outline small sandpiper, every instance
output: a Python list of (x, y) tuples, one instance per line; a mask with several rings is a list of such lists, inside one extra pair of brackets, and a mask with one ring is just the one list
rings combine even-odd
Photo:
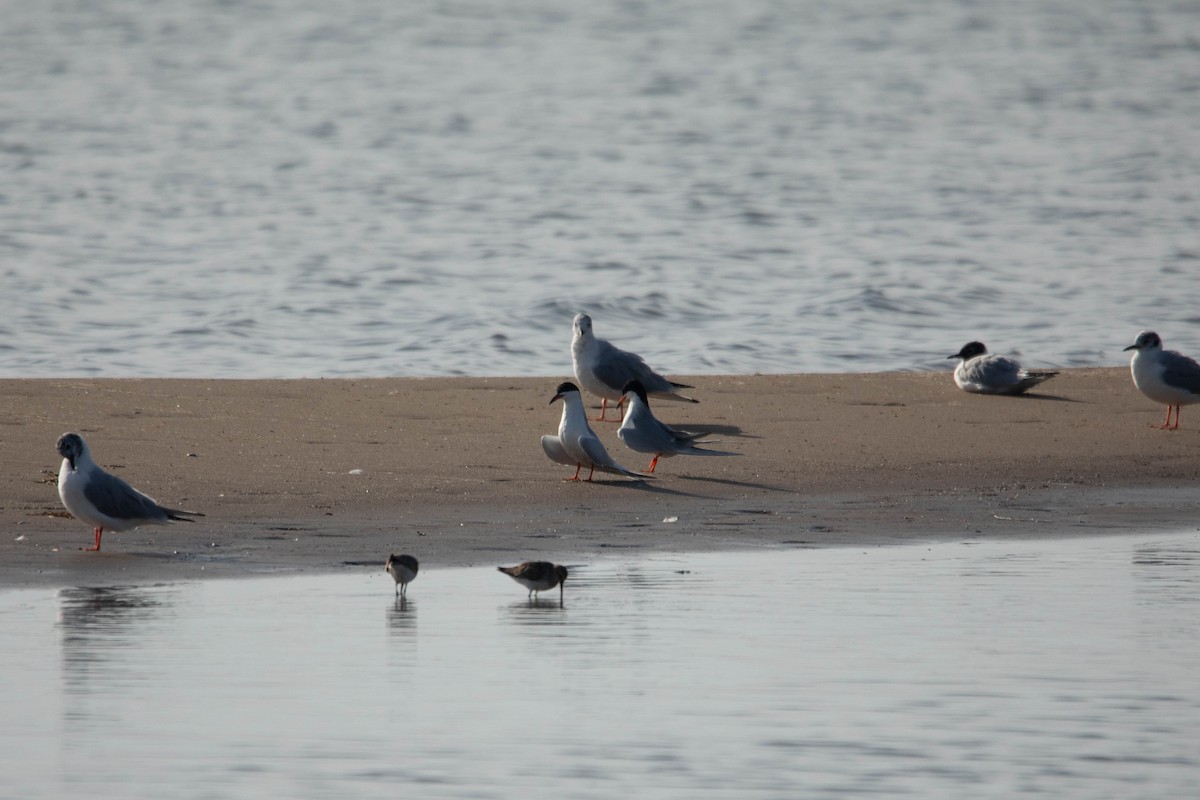
[(419, 568), (418, 560), (410, 555), (398, 555), (390, 554), (385, 569), (395, 580), (397, 596), (406, 596), (407, 584), (416, 578)]
[(563, 599), (563, 590), (568, 574), (567, 567), (543, 561), (530, 561), (511, 567), (497, 567), (499, 571), (508, 575), (529, 590), (529, 597), (534, 598), (537, 593), (551, 589), (557, 585), (560, 589), (560, 604)]

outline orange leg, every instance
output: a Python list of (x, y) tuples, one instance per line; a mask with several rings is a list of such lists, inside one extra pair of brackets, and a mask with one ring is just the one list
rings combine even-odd
[(607, 421), (617, 423), (621, 423), (623, 416), (623, 409), (622, 409), (625, 399), (623, 395), (616, 405), (617, 410), (621, 412), (615, 420), (606, 420), (607, 402), (607, 398), (602, 398), (601, 415), (592, 419), (592, 421)]
[(86, 551), (99, 551), (100, 549), (102, 532), (103, 531), (102, 527), (96, 527), (94, 530), (95, 542), (93, 547), (87, 548), (82, 548)]
[[(1159, 426), (1151, 426), (1165, 430), (1177, 430), (1179, 425), (1179, 416), (1180, 406), (1176, 406), (1168, 405), (1165, 420), (1163, 424)], [(1174, 409), (1176, 418), (1175, 425), (1172, 427), (1170, 423), (1171, 415), (1173, 409)]]
[(657, 454), (650, 463), (647, 469), (647, 473), (653, 473), (655, 470), (658, 461), (661, 454)]

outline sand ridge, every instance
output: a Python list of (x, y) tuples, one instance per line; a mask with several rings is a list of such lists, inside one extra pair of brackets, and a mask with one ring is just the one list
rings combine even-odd
[[(161, 580), (380, 564), (390, 552), (412, 551), (426, 564), (460, 565), (545, 557), (560, 561), (644, 550), (876, 544), (932, 536), (1036, 535), (1194, 527), (1194, 488), (1200, 475), (1200, 411), (1174, 432), (1155, 430), (1162, 411), (1133, 388), (1127, 368), (1069, 369), (1026, 397), (970, 395), (957, 389), (948, 373), (714, 376), (677, 376), (693, 386), (699, 405), (651, 402), (660, 419), (684, 429), (707, 429), (739, 458), (664, 458), (653, 481), (638, 483), (606, 475), (589, 484), (564, 482), (572, 470), (550, 462), (540, 450), (539, 436), (556, 430), (560, 408), (549, 404), (557, 378), (430, 378), (270, 380), (85, 379), (0, 380), (0, 525), (0, 587)], [(91, 531), (64, 513), (56, 495), (56, 437), (71, 429), (84, 435), (98, 463), (165, 504), (205, 512), (198, 522), (105, 535), (104, 552), (80, 553)], [(613, 423), (592, 423), (617, 461), (641, 469), (650, 459), (623, 448)]]

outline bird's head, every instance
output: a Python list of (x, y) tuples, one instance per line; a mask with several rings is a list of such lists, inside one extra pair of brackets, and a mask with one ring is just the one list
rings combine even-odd
[(574, 337), (577, 339), (592, 335), (592, 320), (587, 314), (579, 313), (573, 318), (573, 327)]
[(976, 341), (972, 341), (964, 345), (958, 353), (948, 356), (948, 360), (958, 358), (964, 361), (987, 353), (987, 349), (983, 343)]
[(68, 461), (72, 470), (76, 469), (76, 462), (86, 451), (86, 445), (82, 437), (76, 433), (68, 432), (59, 437), (56, 444), (56, 449), (59, 454)]
[(579, 394), (579, 390), (577, 386), (570, 382), (564, 382), (559, 384), (556, 390), (556, 394), (550, 399), (549, 404), (553, 404), (556, 400), (565, 399), (571, 393)]
[(1134, 343), (1123, 349), (1123, 351), (1134, 350), (1157, 349), (1161, 349), (1162, 345), (1162, 341), (1156, 332), (1147, 330), (1139, 333)]
[(621, 393), (624, 395), (634, 394), (640, 399), (642, 403), (648, 406), (648, 401), (647, 394), (642, 383), (637, 379), (626, 382)]

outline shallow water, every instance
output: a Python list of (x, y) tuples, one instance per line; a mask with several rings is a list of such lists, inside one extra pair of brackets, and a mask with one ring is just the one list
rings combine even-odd
[(0, 594), (0, 706), (0, 797), (182, 797), (522, 797), (537, 794), (577, 797), (826, 797), (866, 795), (929, 797), (1190, 797), (1200, 776), (1200, 537), (1193, 534), (1041, 542), (959, 543), (909, 547), (668, 556), (573, 565), (563, 607), (554, 593), (530, 603), (519, 586), (492, 569), (424, 569), (400, 603), (381, 567), (368, 573)]
[(1198, 353), (1200, 170), (1200, 4), (1057, 0), (994, 4), (946, 0), (925, 3), (630, 0), (471, 2), (193, 2), (9, 3), (0, 26), (0, 175), (0, 374), (7, 376), (565, 375), (571, 315), (590, 311), (599, 335), (645, 354), (659, 370), (687, 374), (948, 368), (947, 356), (973, 337), (1038, 366), (1116, 365), (1139, 328), (1156, 327), (1169, 347)]

